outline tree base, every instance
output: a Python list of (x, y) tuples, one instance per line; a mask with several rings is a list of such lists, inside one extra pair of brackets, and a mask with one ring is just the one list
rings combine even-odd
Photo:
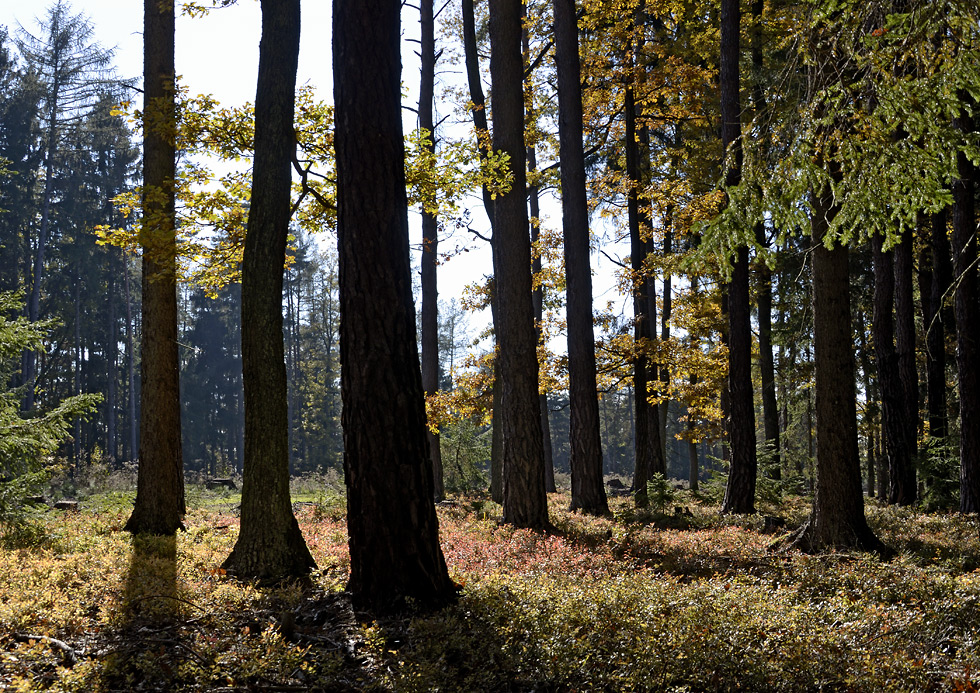
[(775, 541), (768, 549), (772, 552), (784, 552), (796, 550), (809, 554), (815, 554), (845, 551), (873, 552), (885, 560), (890, 560), (897, 552), (881, 542), (869, 527), (857, 528), (852, 527), (838, 528), (829, 537), (827, 532), (821, 536), (812, 517), (799, 528), (790, 534)]
[(263, 586), (273, 586), (288, 580), (306, 577), (317, 566), (294, 519), (290, 528), (274, 537), (272, 532), (245, 532), (241, 534), (231, 553), (221, 567), (238, 579), (246, 581), (254, 581)]

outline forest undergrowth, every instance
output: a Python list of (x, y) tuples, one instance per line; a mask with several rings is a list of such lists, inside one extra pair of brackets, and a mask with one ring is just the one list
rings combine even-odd
[[(134, 538), (122, 531), (133, 495), (123, 491), (88, 497), (77, 512), (37, 511), (28, 523), (4, 529), (0, 565), (0, 689), (70, 691), (362, 691), (977, 691), (980, 681), (980, 539), (976, 520), (952, 514), (925, 514), (868, 504), (870, 523), (899, 554), (888, 562), (870, 555), (771, 553), (774, 538), (763, 516), (720, 517), (718, 507), (682, 492), (669, 515), (636, 512), (627, 498), (612, 498), (612, 516), (596, 518), (567, 513), (568, 496), (552, 495), (550, 512), (558, 531), (547, 536), (498, 525), (498, 507), (482, 498), (458, 497), (439, 506), (442, 543), (451, 574), (461, 587), (457, 604), (442, 610), (377, 621), (353, 611), (343, 591), (348, 565), (343, 497), (337, 492), (318, 493), (296, 507), (300, 526), (320, 569), (308, 580), (265, 590), (233, 580), (219, 568), (238, 532), (237, 495), (190, 489), (186, 531), (173, 538)], [(786, 518), (788, 528), (807, 514), (807, 500), (789, 498), (765, 511)]]

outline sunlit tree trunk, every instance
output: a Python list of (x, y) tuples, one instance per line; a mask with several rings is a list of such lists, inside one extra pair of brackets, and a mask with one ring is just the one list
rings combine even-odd
[(494, 117), (493, 148), (508, 155), (513, 180), (509, 191), (498, 196), (494, 203), (494, 237), (493, 250), (498, 317), (497, 336), (503, 454), (503, 520), (520, 527), (544, 528), (549, 526), (544, 478), (535, 331), (533, 317), (530, 246), (526, 200), (526, 150), (524, 140), (523, 54), (521, 49), (522, 3), (518, 0), (490, 0), (490, 18), (492, 105)]

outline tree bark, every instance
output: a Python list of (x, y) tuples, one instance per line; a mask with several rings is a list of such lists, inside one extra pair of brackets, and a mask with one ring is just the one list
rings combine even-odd
[[(751, 340), (748, 247), (744, 245), (737, 247), (729, 290), (729, 390), (731, 466), (722, 509), (723, 513), (755, 513), (755, 493), (757, 470), (754, 400), (751, 378)], [(726, 188), (738, 185), (741, 179), (742, 158), (739, 89), (739, 48), (740, 12), (738, 0), (721, 0), (721, 54), (720, 69), (722, 136), (723, 146), (729, 158), (725, 179)]]
[(829, 193), (815, 194), (811, 224), (813, 246), (812, 297), (814, 333), (815, 407), (817, 449), (816, 454), (816, 478), (812, 515), (789, 543), (810, 552), (839, 549), (857, 549), (887, 552), (868, 525), (865, 517), (861, 478), (856, 413), (854, 344), (852, 339), (849, 294), (848, 247), (838, 244), (829, 250), (824, 244), (824, 238), (835, 212)]
[(455, 593), (439, 543), (425, 428), (424, 396), (416, 342), (416, 325), (412, 291), (400, 95), (400, 3), (396, 0), (337, 0), (334, 5), (333, 64), (335, 81), (339, 267), (341, 320), (340, 345), (347, 508), (351, 570), (348, 588), (356, 604), (379, 613), (402, 609), (412, 602), (428, 608), (451, 600)]
[(929, 439), (944, 440), (948, 433), (948, 423), (946, 387), (946, 333), (955, 331), (955, 321), (949, 311), (943, 307), (945, 295), (952, 285), (951, 251), (947, 234), (948, 214), (946, 209), (932, 216), (927, 227), (929, 238), (924, 239), (920, 275), (923, 279), (920, 290), (923, 310), (923, 322), (926, 335), (926, 369)]
[(874, 310), (872, 330), (874, 338), (878, 377), (881, 391), (882, 405), (883, 434), (889, 469), (889, 485), (888, 504), (909, 505), (915, 501), (916, 493), (914, 472), (910, 451), (905, 392), (899, 373), (898, 355), (895, 348), (893, 314), (895, 278), (893, 253), (883, 251), (884, 237), (877, 233), (872, 240), (873, 247), (875, 283), (874, 292)]
[(490, 0), (491, 79), (493, 84), (492, 103), (494, 118), (493, 149), (509, 155), (509, 167), (513, 177), (511, 189), (494, 200), (494, 237), (493, 250), (498, 313), (497, 338), (501, 395), (501, 421), (503, 441), (503, 521), (515, 526), (542, 529), (550, 527), (545, 490), (538, 382), (538, 367), (532, 302), (531, 260), (526, 201), (526, 150), (524, 139), (523, 57), (521, 49), (522, 3), (518, 0)]
[(919, 429), (919, 393), (916, 352), (915, 309), (913, 294), (914, 276), (913, 235), (910, 227), (904, 231), (901, 241), (894, 249), (896, 339), (895, 344), (899, 379), (902, 395), (902, 413), (906, 452), (909, 462), (903, 472), (901, 497), (913, 504), (917, 497), (917, 488), (915, 463), (917, 451), (917, 433)]
[[(980, 357), (980, 306), (978, 302), (977, 235), (977, 218), (975, 208), (975, 190), (976, 168), (963, 152), (957, 154), (957, 178), (953, 180), (952, 250), (955, 261), (956, 283), (954, 306), (956, 325), (956, 354), (960, 418), (960, 510), (964, 513), (980, 513), (980, 375), (977, 370)], [(973, 120), (965, 109), (954, 124), (964, 135), (975, 131)], [(961, 97), (965, 105), (971, 101), (964, 93)]]
[(293, 125), (295, 84), (300, 34), (300, 0), (262, 0), (262, 29), (256, 97), (254, 157), (251, 194), (242, 269), (242, 355), (245, 425), (244, 471), (241, 510), (241, 529), (235, 546), (223, 566), (240, 578), (272, 583), (307, 574), (315, 565), (292, 511), (289, 490), (290, 449), (282, 301), (286, 244), (289, 231), (291, 170), (296, 149)]
[(603, 482), (603, 466), (598, 409), (594, 332), (592, 314), (592, 291), (588, 211), (583, 140), (583, 117), (578, 32), (574, 0), (553, 0), (558, 95), (560, 164), (566, 291), (567, 340), (569, 372), (570, 426), (570, 461), (572, 488), (570, 509), (596, 515), (609, 513)]
[(183, 526), (181, 519), (185, 512), (180, 411), (177, 329), (176, 253), (174, 192), (176, 155), (174, 141), (175, 109), (174, 33), (175, 21), (173, 0), (144, 0), (144, 154), (143, 225), (141, 230), (143, 295), (140, 412), (140, 446), (137, 494), (133, 512), (125, 527), (132, 533), (171, 535)]

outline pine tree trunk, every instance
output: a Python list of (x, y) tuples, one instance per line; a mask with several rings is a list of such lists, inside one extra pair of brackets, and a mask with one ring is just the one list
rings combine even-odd
[(410, 260), (400, 94), (400, 3), (396, 0), (337, 0), (334, 5), (333, 62), (335, 88), (340, 294), (340, 350), (347, 505), (351, 574), (348, 586), (356, 605), (380, 612), (402, 609), (412, 602), (424, 607), (443, 604), (456, 594), (439, 543), (426, 439), (424, 395), (418, 358)]
[(831, 250), (824, 246), (824, 237), (835, 212), (828, 195), (815, 195), (811, 221), (813, 248), (812, 296), (814, 332), (815, 406), (817, 450), (813, 511), (809, 520), (790, 542), (804, 550), (815, 552), (831, 549), (857, 549), (887, 552), (866, 522), (861, 481), (856, 412), (854, 344), (852, 339), (849, 293), (848, 251), (846, 246), (836, 244)]
[[(723, 513), (755, 513), (755, 493), (757, 470), (754, 399), (751, 377), (751, 339), (748, 247), (740, 246), (736, 251), (729, 291), (729, 430), (731, 453), (730, 472), (722, 509)], [(742, 161), (739, 86), (739, 50), (740, 12), (738, 0), (721, 0), (721, 55), (720, 68), (722, 140), (728, 159), (725, 181), (726, 187), (739, 185)]]
[(497, 197), (494, 203), (494, 240), (493, 247), (496, 295), (498, 302), (498, 357), (500, 361), (501, 419), (503, 442), (503, 521), (516, 526), (541, 529), (549, 527), (544, 477), (540, 408), (538, 398), (538, 367), (532, 302), (531, 259), (526, 200), (526, 151), (524, 136), (523, 58), (521, 48), (522, 4), (519, 0), (490, 0), (490, 18), (492, 106), (494, 116), (493, 149), (508, 154), (513, 180), (510, 191)]
[(175, 119), (174, 25), (174, 0), (144, 0), (144, 112), (147, 122), (144, 132), (144, 176), (142, 245), (143, 249), (143, 286), (139, 468), (135, 506), (125, 528), (130, 532), (166, 535), (174, 534), (182, 525), (181, 519), (185, 511), (180, 416), (174, 193), (176, 155), (171, 132)]
[[(980, 363), (980, 307), (978, 303), (977, 232), (977, 218), (975, 208), (975, 192), (976, 168), (961, 151), (957, 156), (958, 177), (953, 181), (952, 251), (955, 260), (956, 288), (954, 303), (956, 326), (956, 354), (960, 408), (960, 511), (964, 513), (980, 513), (980, 375), (977, 368)], [(954, 123), (962, 133), (974, 133), (973, 119), (964, 112)], [(975, 103), (964, 94), (961, 99), (975, 108)]]
[(235, 546), (223, 566), (238, 577), (270, 583), (307, 574), (315, 565), (292, 511), (289, 490), (289, 434), (287, 380), (284, 349), (283, 314), (283, 272), (290, 214), (290, 184), (295, 145), (293, 125), (295, 84), (300, 32), (300, 0), (262, 0), (262, 31), (255, 110), (255, 135), (252, 185), (242, 270), (242, 323), (241, 328), (245, 426), (244, 472), (241, 509), (241, 529)]
[(944, 308), (944, 297), (952, 284), (951, 251), (947, 234), (948, 211), (944, 210), (932, 216), (928, 228), (929, 238), (925, 239), (923, 257), (920, 263), (920, 275), (923, 279), (920, 290), (923, 309), (923, 322), (926, 333), (926, 368), (929, 439), (944, 440), (948, 432), (946, 373), (946, 333), (955, 331), (955, 323), (949, 311)]
[(875, 285), (874, 290), (874, 312), (872, 330), (874, 338), (879, 385), (881, 390), (884, 442), (889, 468), (889, 490), (887, 499), (889, 504), (909, 505), (915, 501), (916, 494), (914, 470), (910, 453), (908, 423), (906, 419), (905, 393), (899, 370), (898, 355), (895, 348), (893, 315), (895, 278), (893, 253), (883, 251), (884, 237), (877, 233), (872, 240), (874, 260)]
[(911, 228), (906, 228), (901, 241), (894, 249), (896, 336), (895, 344), (899, 379), (902, 395), (902, 414), (905, 446), (910, 464), (903, 470), (902, 484), (904, 488), (901, 495), (903, 499), (909, 499), (909, 504), (914, 503), (918, 495), (917, 490), (915, 462), (917, 453), (917, 433), (919, 429), (919, 393), (916, 352), (915, 308), (913, 295), (914, 275), (913, 237)]
[(598, 412), (590, 255), (590, 244), (583, 141), (581, 76), (578, 42), (578, 31), (574, 0), (553, 0), (559, 116), (559, 130), (562, 212), (566, 282), (570, 417), (570, 460), (572, 489), (570, 509), (596, 515), (609, 513), (603, 481), (603, 465)]

